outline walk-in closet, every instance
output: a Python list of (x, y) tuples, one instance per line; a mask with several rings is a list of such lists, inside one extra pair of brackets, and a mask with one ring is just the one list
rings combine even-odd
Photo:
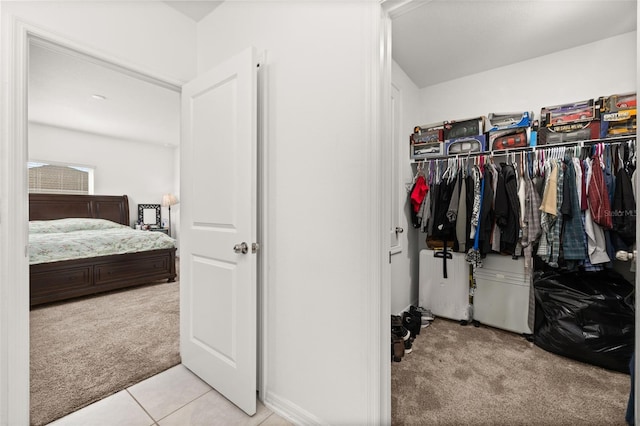
[(391, 267), (391, 394), (392, 424), (626, 424), (632, 419), (635, 340), (636, 258), (637, 66), (637, 3), (629, 1), (581, 1), (441, 2), (407, 2), (390, 10), (392, 48), (391, 91), (392, 198), (390, 263)]

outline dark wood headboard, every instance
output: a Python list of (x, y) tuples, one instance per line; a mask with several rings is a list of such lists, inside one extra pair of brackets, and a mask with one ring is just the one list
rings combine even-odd
[(130, 223), (128, 199), (127, 195), (117, 196), (88, 195), (47, 194), (29, 194), (29, 220), (49, 220), (67, 218), (96, 218), (105, 219), (129, 226)]

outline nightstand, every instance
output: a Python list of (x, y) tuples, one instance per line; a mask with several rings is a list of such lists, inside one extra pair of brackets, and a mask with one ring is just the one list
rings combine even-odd
[(169, 234), (169, 229), (167, 228), (150, 228), (149, 231), (161, 232), (167, 235)]

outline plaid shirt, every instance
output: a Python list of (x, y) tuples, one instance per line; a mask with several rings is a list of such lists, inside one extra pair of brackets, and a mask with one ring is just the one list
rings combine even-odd
[(585, 260), (585, 232), (580, 213), (580, 203), (578, 197), (578, 189), (576, 185), (576, 174), (572, 159), (567, 156), (564, 161), (566, 168), (564, 174), (564, 194), (567, 198), (564, 198), (561, 211), (563, 215), (564, 227), (561, 238), (563, 251), (563, 256), (565, 260)]
[[(558, 261), (560, 253), (560, 235), (563, 224), (563, 219), (562, 214), (558, 214), (552, 231), (551, 250), (549, 261), (549, 265), (558, 268)], [(557, 160), (556, 166), (558, 171), (557, 184), (557, 212), (560, 212), (563, 200), (564, 188), (564, 172), (561, 161)]]
[(540, 213), (539, 209), (541, 201), (540, 197), (535, 188), (531, 179), (525, 178), (524, 182), (525, 190), (524, 218), (522, 232), (523, 230), (521, 243), (524, 249), (526, 261), (525, 264), (525, 268), (530, 267), (530, 260), (532, 255), (533, 245), (542, 233)]

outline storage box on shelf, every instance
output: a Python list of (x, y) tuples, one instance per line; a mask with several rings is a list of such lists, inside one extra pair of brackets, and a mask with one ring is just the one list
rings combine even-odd
[(544, 107), (541, 110), (541, 120), (537, 144), (541, 145), (562, 143), (596, 139), (600, 139), (600, 104), (592, 99), (585, 100), (566, 104)]
[(533, 123), (533, 112), (524, 111), (526, 112), (506, 113), (490, 113), (488, 117), (488, 123), (489, 127), (488, 136), (488, 149), (491, 151), (503, 150), (530, 146), (532, 140), (531, 127)]
[(486, 134), (478, 135), (468, 136), (447, 140), (445, 143), (445, 151), (447, 155), (453, 155), (470, 153), (483, 152), (486, 150)]
[(468, 119), (445, 121), (423, 126), (417, 126), (410, 138), (411, 144), (411, 159), (420, 160), (487, 152), (497, 152), (546, 145), (579, 143), (623, 136), (635, 136), (637, 130), (636, 107), (636, 93), (624, 93), (558, 105), (543, 107), (539, 118), (535, 119), (532, 111), (495, 113)]
[(412, 159), (422, 159), (444, 155), (444, 123), (442, 122), (420, 126), (416, 126), (413, 133), (410, 136), (410, 154)]
[(485, 117), (483, 116), (474, 118), (461, 120), (444, 121), (444, 141), (465, 137), (481, 135), (485, 132)]
[(637, 107), (636, 92), (632, 93), (618, 94), (600, 98), (601, 112), (601, 138), (606, 138), (629, 135), (635, 135), (637, 130)]
[(450, 155), (472, 153), (485, 151), (487, 146), (486, 142), (485, 125), (486, 120), (484, 116), (462, 120), (453, 120), (444, 122), (445, 154)]

